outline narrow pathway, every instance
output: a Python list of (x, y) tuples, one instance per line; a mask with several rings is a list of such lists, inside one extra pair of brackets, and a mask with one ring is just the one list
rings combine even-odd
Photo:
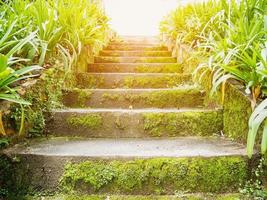
[[(222, 109), (205, 109), (204, 102), (205, 93), (193, 84), (190, 74), (184, 74), (183, 70), (169, 51), (154, 38), (140, 37), (126, 37), (119, 41), (114, 41), (95, 58), (95, 63), (88, 66), (88, 73), (81, 73), (77, 75), (77, 89), (68, 89), (64, 91), (63, 103), (67, 108), (54, 111), (53, 118), (47, 125), (47, 132), (54, 136), (60, 136), (47, 141), (34, 143), (26, 148), (19, 147), (12, 149), (11, 153), (21, 154), (28, 163), (27, 171), (32, 173), (32, 178), (29, 182), (33, 188), (41, 188), (47, 190), (54, 190), (62, 184), (59, 180), (63, 181), (65, 187), (91, 194), (137, 194), (141, 195), (152, 194), (168, 194), (173, 195), (176, 191), (199, 192), (227, 192), (238, 191), (239, 181), (246, 179), (247, 162), (244, 158), (245, 150), (243, 146), (227, 140), (214, 136), (219, 134), (223, 127)], [(70, 164), (68, 168), (63, 169), (67, 162), (73, 162), (78, 164)], [(97, 166), (97, 173), (91, 170)]]

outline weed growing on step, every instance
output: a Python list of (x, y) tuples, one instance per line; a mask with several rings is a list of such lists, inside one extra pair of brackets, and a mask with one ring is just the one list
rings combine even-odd
[[(24, 123), (25, 123), (23, 132), (25, 137), (31, 137), (40, 136), (43, 134), (45, 123), (45, 118), (50, 116), (44, 116), (48, 113), (53, 109), (62, 107), (61, 101), (62, 95), (62, 88), (66, 84), (65, 77), (65, 73), (63, 69), (57, 68), (50, 68), (43, 73), (39, 80), (38, 80), (31, 85), (25, 89), (25, 93), (24, 98), (32, 104), (32, 106), (24, 107), (25, 118)], [(11, 107), (11, 112), (8, 117), (10, 122), (6, 128), (10, 128), (14, 127), (16, 132), (20, 128), (21, 116), (21, 110), (17, 106)]]
[(163, 64), (160, 66), (155, 66), (153, 67), (145, 65), (141, 65), (136, 67), (135, 70), (136, 72), (141, 73), (182, 73), (183, 71), (182, 67), (180, 66), (182, 65), (176, 64)]
[(257, 200), (263, 200), (267, 199), (267, 190), (264, 185), (265, 183), (266, 185), (266, 181), (264, 182), (265, 177), (266, 179), (266, 166), (267, 168), (266, 158), (262, 157), (259, 162), (259, 163), (257, 167), (254, 171), (254, 178), (246, 182), (246, 183), (243, 189), (240, 190), (241, 193), (249, 197), (250, 198)]
[(104, 78), (102, 77), (95, 77), (95, 76), (84, 73), (78, 73), (76, 76), (76, 86), (80, 88), (86, 88), (88, 89), (101, 87), (104, 83)]
[(127, 87), (128, 88), (160, 88), (171, 87), (175, 87), (178, 85), (186, 83), (191, 83), (191, 76), (189, 75), (184, 75), (174, 74), (172, 75), (165, 75), (154, 77), (131, 77), (131, 76), (124, 78), (123, 82), (123, 86)]
[(77, 101), (78, 101), (77, 103), (78, 107), (86, 107), (86, 102), (89, 101), (93, 93), (92, 92), (78, 89), (75, 89), (74, 92), (78, 97)]
[(84, 128), (88, 128), (92, 130), (94, 130), (98, 129), (102, 127), (102, 116), (97, 114), (86, 114), (88, 115), (80, 116), (76, 116), (74, 115), (67, 118), (67, 122), (69, 126), (73, 126), (77, 128), (81, 128), (80, 127)]

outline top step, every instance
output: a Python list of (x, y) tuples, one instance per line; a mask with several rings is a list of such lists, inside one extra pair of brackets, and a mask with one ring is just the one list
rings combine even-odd
[(159, 38), (151, 36), (120, 36), (120, 37), (115, 39), (114, 41), (119, 42), (131, 42), (136, 43), (134, 42), (150, 43), (158, 43), (160, 42)]
[(104, 50), (112, 50), (129, 51), (167, 51), (168, 49), (167, 47), (158, 45), (154, 45), (138, 44), (127, 45), (123, 44), (112, 44), (111, 42), (111, 44), (107, 46)]

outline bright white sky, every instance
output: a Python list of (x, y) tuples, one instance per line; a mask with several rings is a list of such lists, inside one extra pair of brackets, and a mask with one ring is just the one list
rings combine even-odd
[[(103, 0), (105, 9), (107, 14), (111, 19), (111, 24), (115, 31), (120, 35), (157, 35), (159, 30), (159, 23), (163, 17), (169, 12), (177, 7), (180, 1), (178, 0)], [(187, 2), (190, 0), (186, 0)]]

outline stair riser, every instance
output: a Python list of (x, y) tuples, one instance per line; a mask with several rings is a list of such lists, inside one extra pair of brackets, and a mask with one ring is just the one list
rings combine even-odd
[[(82, 195), (82, 196), (78, 194), (70, 195), (58, 195), (45, 197), (43, 196), (38, 199), (39, 200), (78, 200), (76, 199), (85, 200), (181, 200), (187, 198), (187, 199), (196, 200), (239, 200), (241, 199), (246, 200), (245, 196), (237, 193), (219, 194), (218, 195), (205, 193), (203, 194), (186, 194), (176, 195), (178, 194), (172, 195), (148, 195), (150, 196), (144, 195), (108, 195), (110, 194), (102, 195)], [(27, 200), (37, 200), (35, 196), (31, 198), (27, 196)]]
[(144, 46), (147, 47), (165, 47), (162, 43), (158, 42), (151, 42), (147, 41), (146, 43), (146, 41), (142, 42), (138, 41), (121, 41), (119, 42), (111, 42), (107, 45), (109, 46), (113, 46), (126, 47), (138, 46), (139, 48), (139, 46), (144, 47)]
[(101, 72), (112, 73), (181, 73), (183, 72), (183, 68), (178, 64), (168, 63), (164, 64), (154, 63), (147, 64), (137, 63), (131, 64), (133, 63), (125, 63), (127, 64), (121, 63), (108, 63), (104, 64), (100, 63), (102, 64), (90, 64), (88, 67), (88, 72), (103, 73)]
[(95, 137), (105, 137), (109, 138), (124, 137), (134, 138), (143, 137), (157, 137), (180, 136), (193, 136), (198, 135), (207, 136), (219, 133), (222, 129), (222, 111), (198, 111), (176, 112), (177, 113), (167, 112), (162, 113), (154, 112), (138, 112), (130, 111), (123, 112), (115, 110), (113, 111), (92, 111), (88, 110), (85, 112), (76, 112), (72, 111), (68, 112), (60, 111), (53, 113), (53, 119), (47, 123), (47, 131), (53, 135), (60, 136), (72, 136)]
[(100, 56), (102, 57), (95, 57), (95, 63), (175, 63), (176, 61), (176, 59), (171, 57), (157, 57), (153, 58), (149, 57), (106, 57)]
[(144, 37), (142, 36), (138, 37), (140, 36), (134, 37), (130, 36), (130, 37), (128, 36), (124, 36), (126, 37), (122, 37), (120, 38), (116, 41), (113, 42), (122, 42), (135, 43), (133, 42), (146, 43), (144, 42), (149, 43), (158, 43), (161, 41), (158, 38), (154, 37)]
[(149, 41), (148, 39), (148, 41), (144, 40), (143, 41), (141, 40), (137, 41), (139, 40), (133, 40), (131, 41), (115, 41), (110, 43), (109, 45), (117, 45), (132, 46), (136, 46), (134, 45), (139, 46), (162, 46), (162, 43), (158, 41), (154, 40)]
[(230, 192), (237, 192), (241, 182), (242, 184), (248, 178), (249, 164), (246, 158), (236, 156), (230, 157), (219, 157), (203, 158), (199, 157), (187, 158), (165, 158), (143, 159), (131, 159), (125, 160), (119, 159), (107, 160), (104, 158), (91, 158), (55, 156), (29, 155), (10, 155), (11, 159), (15, 157), (21, 161), (14, 164), (16, 177), (14, 182), (21, 191), (25, 190), (29, 192), (38, 192), (42, 191), (51, 192), (63, 191), (76, 193), (93, 194), (125, 194), (140, 195), (161, 194), (174, 195), (177, 191), (190, 193), (207, 192), (219, 193)]
[(172, 56), (170, 52), (166, 51), (101, 51), (100, 54), (100, 56), (115, 56), (120, 57), (118, 56), (133, 57), (137, 56), (142, 57), (149, 57), (147, 56), (153, 57), (151, 56), (158, 57), (170, 57)]
[(102, 108), (160, 108), (180, 108), (199, 107), (203, 107), (204, 98), (204, 94), (195, 89), (176, 90), (150, 91), (131, 91), (123, 90), (125, 91), (95, 90), (79, 90), (65, 91), (63, 97), (63, 104), (68, 107), (77, 108), (81, 107)]
[(111, 45), (107, 46), (104, 50), (112, 50), (129, 51), (166, 51), (168, 50), (167, 47), (159, 46), (142, 45), (141, 45)]
[(104, 89), (121, 88), (166, 88), (170, 87), (171, 88), (176, 86), (180, 84), (191, 84), (192, 80), (191, 75), (169, 74), (164, 75), (164, 74), (126, 74), (118, 74), (114, 73), (108, 74), (97, 74), (81, 73), (76, 76), (77, 88), (100, 88)]

